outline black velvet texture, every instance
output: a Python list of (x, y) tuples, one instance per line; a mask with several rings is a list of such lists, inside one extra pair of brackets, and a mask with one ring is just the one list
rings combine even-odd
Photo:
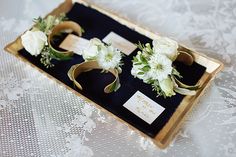
[[(101, 106), (127, 122), (138, 129), (153, 138), (163, 127), (168, 121), (184, 97), (183, 95), (177, 94), (170, 98), (165, 99), (161, 97), (156, 98), (156, 93), (152, 91), (151, 85), (146, 84), (131, 75), (132, 62), (131, 61), (133, 57), (137, 52), (137, 48), (130, 56), (126, 56), (123, 58), (124, 64), (122, 67), (123, 72), (120, 76), (121, 88), (116, 92), (105, 94), (103, 91), (104, 87), (114, 79), (112, 75), (108, 73), (107, 74), (101, 73), (97, 70), (81, 74), (77, 79), (83, 86), (84, 90), (80, 91), (74, 87), (72, 82), (68, 79), (67, 73), (71, 66), (83, 62), (82, 56), (74, 55), (72, 60), (59, 62), (54, 60), (55, 68), (47, 69), (41, 64), (38, 57), (31, 56), (31, 55), (23, 49), (19, 53), (33, 64), (74, 89)], [(82, 37), (88, 39), (95, 37), (102, 39), (112, 31), (120, 35), (133, 43), (137, 43), (139, 42), (144, 43), (151, 42), (152, 40), (138, 33), (102, 14), (95, 10), (76, 3), (73, 7), (67, 14), (69, 19), (78, 23), (86, 30)], [(165, 108), (164, 112), (150, 125), (123, 107), (123, 104), (138, 90)], [(184, 78), (182, 81), (187, 84), (192, 85), (197, 83), (197, 82), (205, 72), (205, 67), (195, 63), (191, 66), (187, 66), (181, 63), (175, 62), (176, 67)]]

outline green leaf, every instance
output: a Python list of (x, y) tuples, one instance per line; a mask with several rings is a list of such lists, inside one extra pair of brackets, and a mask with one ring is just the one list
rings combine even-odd
[(148, 84), (152, 84), (156, 81), (150, 79), (150, 80), (147, 81)]
[(178, 78), (182, 78), (181, 74), (176, 70), (178, 69), (173, 68), (172, 70), (172, 74), (178, 77)]
[(147, 72), (151, 69), (150, 68), (149, 65), (147, 65), (142, 68), (141, 69), (142, 71)]
[(109, 92), (114, 92), (112, 91), (116, 92), (121, 86), (119, 79), (118, 77), (117, 80), (114, 82), (113, 83), (109, 90)]
[(52, 57), (53, 58), (61, 61), (64, 60), (68, 60), (72, 59), (72, 56), (65, 54), (56, 52), (56, 51), (51, 48), (50, 49), (50, 53)]
[(151, 83), (152, 89), (154, 92), (155, 90), (157, 94), (157, 98), (159, 96), (163, 96), (165, 99), (166, 97), (165, 93), (161, 90), (161, 89), (159, 85), (159, 82), (155, 80), (151, 80), (154, 82)]
[(143, 50), (145, 46), (139, 41), (138, 45), (137, 43), (136, 46), (141, 50)]
[(144, 75), (146, 73), (142, 72), (138, 72), (138, 75)]
[(148, 62), (144, 56), (140, 55), (140, 60), (143, 62), (141, 63), (148, 64)]
[(142, 63), (140, 62), (136, 62), (138, 63), (134, 63), (134, 65), (142, 65)]
[(139, 61), (136, 56), (134, 56), (132, 62), (139, 62)]
[(60, 14), (58, 17), (50, 15), (48, 16), (44, 19), (41, 17), (36, 18), (32, 21), (35, 23), (35, 27), (41, 31), (46, 33), (50, 32), (50, 31), (53, 27), (54, 26), (57, 24), (56, 21), (59, 21), (59, 23), (66, 20), (67, 19), (65, 15), (66, 14)]
[(81, 32), (84, 33), (85, 33), (84, 27), (83, 29), (81, 26)]

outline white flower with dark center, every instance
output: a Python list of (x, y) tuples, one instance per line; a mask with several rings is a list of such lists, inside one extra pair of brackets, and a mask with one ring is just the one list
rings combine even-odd
[(149, 61), (148, 61), (150, 68), (149, 72), (148, 70), (148, 75), (149, 75), (151, 79), (161, 81), (165, 79), (167, 79), (168, 75), (170, 75), (172, 71), (172, 62), (169, 58), (162, 54), (157, 53), (152, 56), (151, 56)]
[(111, 46), (105, 47), (106, 46), (101, 46), (101, 48), (97, 57), (97, 61), (99, 65), (100, 66), (105, 70), (113, 69), (119, 66), (119, 64), (121, 60), (121, 52), (115, 48)]
[(22, 35), (21, 38), (23, 47), (32, 55), (35, 56), (39, 55), (44, 47), (47, 43), (47, 36), (41, 31), (28, 31)]
[(169, 59), (173, 61), (177, 58), (178, 54), (178, 50), (177, 52), (178, 47), (178, 43), (175, 41), (165, 37), (161, 37), (159, 36), (154, 40), (153, 41), (153, 47), (154, 53), (158, 53), (166, 55)]

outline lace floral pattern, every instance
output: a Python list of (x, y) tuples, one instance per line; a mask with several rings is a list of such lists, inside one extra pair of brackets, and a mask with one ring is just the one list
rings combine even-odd
[[(82, 113), (78, 115), (79, 114), (74, 115), (74, 118), (69, 125), (65, 124), (64, 123), (63, 127), (58, 127), (58, 130), (64, 131), (66, 133), (70, 133), (70, 135), (64, 139), (66, 139), (66, 144), (65, 146), (68, 151), (65, 155), (67, 157), (78, 157), (76, 156), (90, 157), (94, 155), (93, 151), (87, 146), (83, 144), (84, 142), (89, 140), (90, 139), (86, 137), (86, 133), (90, 133), (90, 135), (95, 128), (96, 128), (96, 124), (91, 117), (95, 109), (91, 106), (87, 104), (81, 108), (81, 111)], [(80, 136), (76, 134), (72, 134), (73, 130), (78, 130), (76, 129), (81, 129)]]
[(13, 73), (9, 73), (11, 74), (6, 75), (6, 77), (4, 77), (0, 78), (0, 110), (8, 107), (9, 108), (15, 103), (13, 102), (19, 99), (24, 96), (24, 92), (27, 92), (28, 89), (31, 88), (31, 81), (26, 79), (19, 80), (15, 77)]
[[(104, 0), (88, 0), (112, 11), (158, 33), (172, 38), (187, 46), (220, 60), (225, 64), (225, 69), (216, 79), (189, 115), (178, 135), (168, 148), (160, 151), (151, 141), (144, 138), (102, 111), (85, 102), (80, 98), (46, 77), (31, 67), (5, 52), (1, 50), (0, 55), (0, 150), (0, 157), (24, 156), (61, 157), (74, 157), (81, 156), (86, 157), (99, 156), (156, 156), (164, 157), (169, 156), (186, 156), (231, 157), (236, 156), (236, 85), (236, 42), (236, 0), (201, 0), (197, 1), (185, 0), (153, 0), (149, 1), (141, 0), (124, 1), (114, 0), (110, 1)], [(0, 22), (2, 37), (0, 41), (1, 49), (19, 34), (25, 31), (31, 23), (31, 19), (40, 15), (44, 15), (57, 6), (62, 0), (49, 1), (45, 0), (38, 1), (28, 0), (19, 1), (13, 0), (2, 0), (0, 7), (1, 11)]]

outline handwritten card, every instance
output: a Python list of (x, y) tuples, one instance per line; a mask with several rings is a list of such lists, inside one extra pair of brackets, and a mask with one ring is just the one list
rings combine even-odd
[(124, 53), (124, 54), (129, 55), (137, 48), (137, 46), (131, 42), (117, 34), (113, 32), (110, 32), (102, 41), (108, 44), (112, 44), (112, 46), (118, 49)]
[(139, 91), (137, 91), (123, 106), (140, 118), (149, 124), (152, 124), (155, 119), (166, 109), (164, 108), (157, 103), (152, 100), (145, 95)]
[(75, 35), (71, 34), (69, 34), (59, 46), (61, 48), (67, 50), (72, 51), (77, 54), (80, 55), (81, 55), (81, 52), (89, 46), (89, 40), (85, 39), (86, 38), (79, 37)]

